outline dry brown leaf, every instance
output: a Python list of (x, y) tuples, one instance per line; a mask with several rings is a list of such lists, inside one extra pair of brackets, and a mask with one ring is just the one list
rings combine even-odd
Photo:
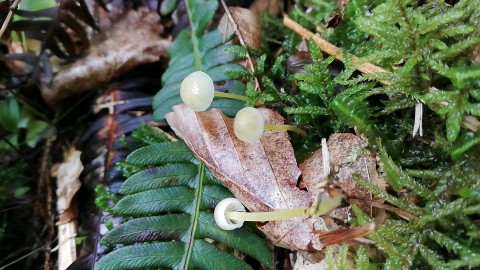
[(258, 16), (262, 16), (265, 11), (268, 11), (269, 16), (274, 16), (274, 17), (278, 15), (282, 12), (282, 5), (284, 1), (278, 0), (255, 0), (250, 6), (250, 10), (258, 15)]
[[(239, 7), (229, 7), (233, 19), (238, 26), (239, 31), (245, 43), (245, 45), (256, 49), (260, 49), (261, 45), (261, 29), (258, 16), (254, 13), (248, 9), (243, 8)], [(227, 13), (225, 13), (219, 23), (218, 29), (224, 37), (229, 37), (233, 35), (235, 27), (231, 21), (228, 17)]]
[(65, 223), (70, 221), (74, 219), (74, 215), (72, 207), (72, 200), (76, 193), (80, 189), (81, 183), (79, 177), (84, 168), (81, 162), (80, 158), (81, 152), (73, 149), (68, 152), (64, 162), (59, 165), (56, 175), (57, 179), (57, 188), (56, 192), (57, 198), (57, 212), (60, 214), (59, 223)]
[[(371, 199), (371, 193), (364, 188), (357, 185), (351, 176), (355, 173), (358, 174), (364, 179), (369, 181), (381, 189), (385, 189), (387, 185), (385, 181), (377, 171), (376, 168), (377, 165), (374, 153), (370, 152), (364, 154), (367, 143), (353, 134), (347, 133), (335, 133), (330, 136), (327, 142), (327, 147), (329, 151), (330, 160), (329, 162), (332, 169), (331, 173), (346, 195), (352, 197), (366, 199)], [(324, 179), (320, 176), (323, 171), (323, 164), (322, 149), (318, 149), (312, 156), (299, 165), (302, 172), (304, 184), (309, 191), (315, 186), (319, 184)]]
[[(297, 182), (300, 172), (295, 159), (293, 150), (286, 132), (272, 131), (266, 131), (258, 143), (246, 143), (237, 139), (233, 131), (233, 120), (225, 116), (220, 110), (216, 109), (206, 112), (195, 112), (182, 104), (174, 107), (172, 113), (167, 114), (166, 119), (178, 136), (182, 137), (199, 159), (203, 161), (212, 172), (250, 211), (261, 212), (302, 207), (308, 207), (311, 203), (311, 194), (297, 186)], [(281, 221), (274, 221), (256, 224), (276, 246), (297, 250), (320, 250), (324, 247), (321, 241), (314, 231), (330, 231), (339, 228), (332, 222), (327, 222), (319, 217), (311, 218), (298, 218)], [(283, 124), (283, 118), (277, 113), (268, 109), (260, 109), (267, 124)]]
[(54, 107), (62, 100), (68, 97), (90, 90), (119, 76), (127, 72), (140, 65), (157, 61), (164, 55), (170, 43), (170, 41), (163, 38), (159, 35), (163, 32), (163, 28), (159, 22), (160, 18), (156, 12), (145, 9), (127, 11), (127, 15), (117, 22), (112, 29), (105, 33), (105, 35), (93, 44), (88, 54), (82, 59), (75, 62), (56, 74), (50, 84), (46, 85), (42, 85), (42, 93), (43, 97), (50, 106)]

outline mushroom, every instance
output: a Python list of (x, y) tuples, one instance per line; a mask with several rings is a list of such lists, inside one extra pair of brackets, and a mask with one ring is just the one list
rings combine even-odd
[(187, 76), (182, 82), (180, 86), (180, 95), (184, 103), (189, 107), (195, 111), (205, 111), (211, 104), (213, 100), (214, 96), (246, 101), (249, 99), (244, 96), (234, 94), (219, 92), (214, 91), (214, 85), (213, 81), (210, 76), (206, 73), (201, 71), (195, 71)]
[[(246, 212), (245, 208), (241, 202), (234, 198), (226, 198), (218, 203), (214, 211), (214, 219), (219, 227), (225, 230), (232, 230), (241, 227), (245, 221), (267, 222), (268, 221), (281, 220), (299, 217), (308, 217), (311, 209), (302, 207), (290, 209), (267, 212)], [(314, 215), (324, 215), (340, 206), (342, 202), (342, 191), (339, 189), (332, 189), (327, 192), (322, 192), (320, 195), (320, 204), (313, 210)]]
[(234, 122), (234, 133), (240, 140), (251, 143), (259, 140), (263, 134), (264, 130), (291, 131), (296, 132), (306, 138), (306, 132), (297, 127), (292, 125), (273, 125), (265, 124), (264, 119), (262, 115), (256, 108), (250, 107), (245, 107), (237, 112)]

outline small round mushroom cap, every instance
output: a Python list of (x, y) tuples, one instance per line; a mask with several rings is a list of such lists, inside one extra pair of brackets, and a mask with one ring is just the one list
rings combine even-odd
[(234, 198), (226, 198), (218, 203), (214, 211), (214, 218), (217, 224), (221, 229), (226, 230), (231, 230), (242, 227), (244, 221), (226, 219), (225, 214), (227, 212), (246, 212), (246, 209), (240, 201)]
[(251, 143), (259, 140), (263, 134), (264, 130), (264, 119), (262, 114), (256, 108), (250, 107), (246, 107), (237, 112), (234, 122), (234, 132), (237, 137), (238, 138), (243, 141)]
[(187, 76), (182, 82), (180, 86), (180, 95), (184, 103), (189, 107), (195, 111), (205, 111), (209, 107), (213, 100), (214, 96), (214, 84), (212, 80), (209, 75), (204, 72), (200, 71), (195, 71)]

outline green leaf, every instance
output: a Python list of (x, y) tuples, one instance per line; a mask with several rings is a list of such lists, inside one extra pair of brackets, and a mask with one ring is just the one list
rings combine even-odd
[[(244, 227), (231, 231), (220, 229), (215, 223), (213, 214), (209, 212), (201, 212), (199, 216), (198, 237), (203, 238), (208, 238), (216, 240), (230, 247), (240, 251), (256, 259), (264, 265), (271, 267), (273, 263), (271, 256), (266, 256), (266, 254), (270, 254), (269, 246), (263, 241), (261, 237), (253, 233)], [(257, 243), (254, 245), (251, 243)]]
[(57, 2), (54, 0), (25, 0), (20, 2), (19, 7), (20, 9), (30, 11), (36, 11), (51, 8), (57, 6)]
[(18, 103), (16, 99), (12, 98), (9, 98), (5, 100), (0, 102), (0, 127), (8, 131), (14, 132), (18, 130), (18, 125), (20, 118), (20, 111)]
[(122, 215), (138, 216), (143, 215), (157, 214), (162, 212), (179, 211), (190, 214), (192, 201), (194, 197), (194, 192), (191, 188), (183, 187), (170, 187), (168, 188), (154, 189), (127, 196), (121, 199), (113, 208), (114, 213)]
[(22, 196), (26, 194), (30, 189), (30, 187), (21, 187), (16, 189), (15, 189), (14, 193), (14, 197), (17, 198)]
[(129, 245), (142, 242), (173, 240), (180, 239), (187, 229), (188, 229), (190, 218), (189, 214), (170, 214), (170, 215), (146, 217), (139, 218), (130, 220), (108, 232), (102, 239), (102, 244), (110, 246), (117, 244)]
[(210, 22), (213, 17), (218, 6), (218, 1), (212, 0), (187, 0), (185, 2), (191, 29), (194, 34), (192, 37), (196, 37), (201, 36)]
[(33, 147), (35, 147), (38, 142), (42, 139), (46, 138), (48, 135), (52, 133), (54, 129), (53, 126), (48, 123), (43, 121), (35, 120), (36, 121), (31, 121), (28, 123), (27, 132), (26, 142), (28, 146)]
[(195, 159), (189, 147), (182, 141), (177, 141), (173, 142), (166, 142), (158, 143), (143, 147), (136, 150), (126, 157), (126, 161), (133, 164), (140, 165), (150, 165), (162, 163), (181, 162), (190, 162)]
[(197, 187), (196, 187), (192, 205), (190, 224), (185, 240), (186, 244), (185, 246), (184, 255), (181, 262), (181, 268), (184, 269), (188, 268), (190, 264), (190, 260), (193, 256), (194, 246), (198, 241), (195, 240), (197, 229), (198, 219), (200, 212), (202, 197), (203, 188), (204, 182), (206, 178), (205, 171), (205, 166), (202, 162), (198, 166), (199, 176), (197, 182)]
[[(223, 36), (216, 30), (210, 32), (203, 35), (192, 35), (188, 30), (184, 30), (173, 43), (169, 49), (170, 60), (169, 67), (162, 76), (163, 87), (156, 95), (153, 102), (154, 114), (154, 120), (159, 121), (164, 119), (166, 113), (171, 112), (173, 106), (182, 103), (179, 93), (181, 83), (186, 76), (196, 70), (201, 70), (207, 73), (215, 83), (222, 83), (231, 79), (226, 73), (238, 70), (245, 70), (242, 66), (233, 62), (236, 60), (236, 56), (227, 50), (231, 45), (225, 45)], [(217, 98), (212, 103), (210, 108), (221, 108), (228, 116), (234, 116), (236, 112), (244, 106), (244, 102), (236, 100), (221, 98)], [(216, 86), (216, 90), (229, 91), (227, 92), (244, 96), (245, 86), (240, 82), (234, 80), (232, 84), (228, 83), (222, 86)]]
[(198, 173), (196, 164), (186, 164), (176, 163), (159, 167), (148, 169), (135, 174), (127, 179), (123, 184), (120, 190), (120, 193), (125, 194), (132, 194), (153, 189), (171, 186), (178, 186), (185, 185), (192, 186)]
[(219, 249), (212, 244), (209, 243), (204, 240), (196, 240), (193, 247), (192, 260), (193, 266), (204, 269), (216, 269), (221, 270), (240, 269), (252, 269), (250, 266), (236, 257)]
[(102, 257), (95, 265), (95, 270), (109, 270), (132, 269), (157, 269), (162, 267), (167, 268), (172, 268), (176, 269), (177, 264), (183, 253), (184, 245), (182, 242), (162, 242), (158, 243), (147, 243), (128, 246), (114, 251)]

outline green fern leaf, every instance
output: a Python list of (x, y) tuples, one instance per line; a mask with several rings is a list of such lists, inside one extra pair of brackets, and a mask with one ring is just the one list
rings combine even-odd
[(123, 184), (120, 190), (121, 194), (132, 194), (153, 189), (171, 186), (177, 186), (184, 185), (193, 186), (197, 172), (197, 165), (192, 164), (175, 163), (159, 167), (149, 169), (140, 172), (128, 178)]
[[(216, 30), (204, 34), (206, 28), (211, 19), (218, 4), (217, 1), (208, 0), (206, 1), (196, 1), (188, 0), (186, 4), (188, 16), (190, 20), (191, 30), (185, 30), (180, 33), (168, 50), (168, 54), (170, 57), (169, 67), (162, 76), (162, 80), (163, 88), (158, 92), (153, 101), (154, 117), (155, 121), (160, 121), (164, 119), (166, 113), (170, 112), (172, 107), (182, 102), (179, 94), (180, 84), (186, 76), (194, 71), (199, 70), (203, 71), (210, 75), (214, 82), (223, 82), (231, 79), (225, 72), (231, 72), (237, 70), (244, 70), (243, 66), (233, 63), (236, 58), (235, 54), (228, 51), (230, 45), (225, 45), (225, 38)], [(234, 116), (237, 111), (243, 107), (244, 102), (236, 100), (215, 98), (210, 107), (221, 108), (226, 115)], [(238, 81), (234, 81), (234, 85), (216, 86), (222, 90), (230, 93), (243, 95), (245, 91), (245, 86)], [(206, 11), (207, 6), (214, 9)], [(190, 16), (204, 16), (200, 18)]]
[(127, 216), (135, 216), (157, 214), (163, 212), (176, 211), (180, 211), (188, 213), (191, 212), (191, 206), (194, 195), (193, 190), (186, 187), (181, 186), (179, 187), (173, 187), (149, 190), (127, 196), (121, 199), (113, 208), (114, 213)]
[(189, 226), (190, 216), (187, 214), (171, 214), (171, 215), (144, 217), (130, 220), (108, 232), (101, 240), (103, 245), (112, 246), (118, 244), (130, 245), (143, 242), (172, 240), (179, 239)]
[(181, 162), (190, 162), (195, 159), (190, 149), (184, 142), (180, 141), (174, 142), (168, 142), (158, 143), (146, 146), (138, 149), (132, 152), (126, 159), (127, 162), (138, 165), (150, 165), (162, 163)]
[(199, 268), (206, 269), (217, 269), (221, 270), (240, 269), (238, 270), (247, 269), (251, 269), (251, 267), (236, 257), (232, 255), (221, 250), (212, 244), (209, 243), (204, 240), (196, 240), (193, 248), (192, 261), (192, 265)]
[[(183, 142), (152, 142), (152, 144), (140, 148), (132, 153), (129, 157), (130, 162), (151, 166), (168, 163), (162, 166), (148, 168), (129, 177), (121, 187), (121, 191), (125, 196), (113, 206), (111, 212), (118, 215), (134, 218), (108, 232), (101, 241), (104, 245), (112, 247), (119, 244), (127, 246), (111, 253), (100, 259), (99, 269), (123, 269), (135, 266), (139, 269), (146, 267), (164, 267), (168, 264), (174, 269), (185, 269), (197, 266), (202, 267), (209, 265), (209, 269), (227, 269), (229, 265), (217, 262), (226, 258), (232, 259), (232, 255), (202, 240), (206, 238), (213, 239), (223, 244), (253, 257), (266, 266), (271, 266), (272, 262), (270, 251), (264, 239), (255, 233), (245, 228), (238, 229), (233, 231), (224, 231), (216, 225), (211, 210), (222, 200), (233, 195), (217, 180), (213, 178), (203, 165), (196, 160)], [(177, 249), (181, 246), (182, 252), (167, 260), (159, 260), (157, 256), (145, 258), (145, 262), (139, 264), (137, 255), (131, 254), (129, 258), (120, 264), (104, 265), (105, 261), (115, 260), (124, 255), (124, 249), (130, 252), (142, 251), (128, 246), (134, 244), (155, 241), (169, 242), (174, 241), (182, 244), (171, 248)], [(233, 258), (233, 262), (237, 269), (250, 269), (247, 263)], [(171, 246), (158, 245), (149, 247), (156, 248), (160, 254)], [(204, 247), (211, 253), (208, 259), (204, 258), (206, 250), (199, 250)]]
[[(269, 253), (269, 248), (261, 238), (260, 236), (252, 233), (246, 228), (241, 228), (234, 231), (228, 231), (220, 229), (215, 223), (213, 214), (208, 212), (201, 212), (199, 218), (199, 225), (197, 233), (199, 234), (201, 238), (208, 238), (213, 239), (225, 244), (225, 245), (240, 251), (259, 260), (259, 262), (265, 265), (271, 265), (271, 258), (264, 255)], [(256, 248), (252, 248), (252, 243), (258, 243)]]
[(96, 270), (108, 270), (131, 269), (171, 268), (175, 268), (178, 262), (178, 258), (182, 256), (184, 247), (183, 242), (161, 242), (159, 243), (148, 243), (129, 246), (114, 251), (101, 258), (97, 263), (95, 267)]

